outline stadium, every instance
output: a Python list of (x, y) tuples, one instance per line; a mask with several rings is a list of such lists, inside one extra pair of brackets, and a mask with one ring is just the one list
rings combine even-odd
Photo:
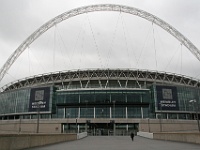
[[(192, 131), (199, 130), (199, 92), (200, 83), (197, 79), (179, 74), (164, 72), (147, 70), (131, 69), (89, 69), (85, 70), (73, 70), (47, 73), (21, 79), (3, 86), (0, 95), (0, 124), (1, 132), (32, 132), (71, 133), (87, 131), (89, 135), (128, 135), (132, 132), (143, 131), (152, 132), (175, 131), (183, 131), (188, 130)], [(19, 47), (5, 65), (1, 71), (1, 80), (16, 58), (17, 52), (20, 54), (28, 45), (48, 28), (54, 25), (52, 21), (61, 21), (57, 18), (46, 24), (36, 31)], [(74, 16), (85, 12), (105, 10), (111, 9), (113, 11), (122, 11), (130, 13), (131, 8), (124, 8), (124, 6), (110, 5), (97, 5), (83, 8), (71, 11), (65, 16), (61, 15), (58, 17)], [(191, 50), (196, 52), (195, 49), (187, 39), (182, 38), (181, 33), (176, 37)], [(173, 32), (179, 32), (175, 30), (169, 30), (170, 34), (178, 34)], [(164, 28), (160, 23), (158, 18), (155, 22)], [(148, 16), (148, 20), (152, 19)], [(73, 15), (68, 15), (73, 12)]]
[(63, 119), (62, 126), (63, 131), (75, 132), (77, 125), (79, 130), (85, 130), (85, 128), (94, 135), (101, 131), (102, 132), (97, 134), (108, 134), (113, 132), (113, 125), (114, 123), (118, 134), (127, 134), (127, 128), (130, 130), (138, 130), (139, 122), (133, 123), (139, 119), (149, 120), (150, 119), (170, 119), (191, 120), (195, 119), (196, 113), (193, 106), (189, 101), (198, 99), (199, 88), (200, 82), (188, 77), (162, 72), (156, 72), (144, 70), (98, 70), (83, 70), (60, 72), (40, 75), (24, 79), (6, 86), (3, 93), (1, 93), (0, 105), (1, 107), (1, 120), (37, 119), (39, 113), (41, 119)]

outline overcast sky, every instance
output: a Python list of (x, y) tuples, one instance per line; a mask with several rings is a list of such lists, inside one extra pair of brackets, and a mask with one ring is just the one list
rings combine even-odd
[[(188, 49), (180, 45), (180, 42), (159, 27), (139, 17), (118, 12), (95, 12), (74, 17), (63, 22), (52, 28), (31, 44), (17, 60), (8, 72), (0, 84), (2, 86), (18, 79), (34, 75), (53, 71), (92, 68), (129, 68), (146, 69), (164, 71), (181, 74), (197, 78), (200, 78), (200, 62), (190, 53)], [(46, 22), (62, 13), (78, 7), (95, 4), (103, 4), (107, 3), (125, 5), (146, 11), (156, 16), (170, 24), (179, 31), (186, 37), (200, 50), (200, 0), (0, 0), (0, 66), (1, 68), (8, 58), (27, 37)]]

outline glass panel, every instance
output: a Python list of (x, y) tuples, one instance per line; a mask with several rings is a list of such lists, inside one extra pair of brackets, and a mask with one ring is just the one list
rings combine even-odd
[(185, 114), (179, 114), (179, 119), (187, 119), (187, 115)]
[(114, 109), (112, 109), (112, 114), (113, 118), (126, 118), (126, 111), (125, 107), (116, 107), (114, 111)]
[(101, 93), (98, 91), (96, 92), (95, 93), (95, 103), (109, 103), (110, 101), (110, 94), (106, 92), (106, 91)]
[(177, 114), (168, 114), (168, 119), (177, 119)]
[(96, 116), (94, 117), (99, 118), (110, 118), (110, 107), (102, 107), (100, 108), (95, 108), (96, 112), (95, 111), (96, 115), (95, 113)]
[(111, 93), (111, 101), (114, 102), (112, 101), (119, 102), (124, 102), (125, 103), (126, 102), (125, 97), (125, 93), (124, 93), (121, 91), (114, 91), (117, 93)]
[(66, 108), (66, 116), (65, 114), (66, 118), (78, 118), (78, 112), (79, 108)]
[(80, 114), (80, 118), (94, 118), (94, 108), (81, 108), (80, 111), (81, 111)]
[(80, 101), (81, 103), (85, 103), (86, 104), (90, 102), (94, 102), (94, 93), (89, 91), (86, 93), (86, 92), (83, 94), (81, 94)]
[(152, 118), (150, 117), (149, 108), (144, 108), (143, 106), (143, 118)]
[(60, 118), (64, 118), (64, 108), (58, 108), (57, 111), (57, 117)]
[(140, 95), (139, 94), (131, 93), (127, 93), (127, 102), (141, 102), (140, 97)]
[(142, 117), (141, 114), (141, 108), (139, 107), (128, 107), (128, 118), (141, 118)]

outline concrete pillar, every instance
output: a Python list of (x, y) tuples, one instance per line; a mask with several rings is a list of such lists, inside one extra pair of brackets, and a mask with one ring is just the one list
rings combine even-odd
[(94, 106), (94, 118), (96, 118), (96, 110)]
[(113, 134), (115, 137), (116, 133), (116, 125), (114, 121), (113, 128)]
[(80, 126), (78, 124), (78, 132), (77, 130), (78, 134), (80, 130)]
[[(144, 118), (143, 115), (143, 109), (141, 105), (141, 118), (143, 119)], [(140, 100), (142, 104), (142, 96), (140, 94)]]
[(126, 106), (126, 118), (128, 118), (128, 111)]
[(78, 114), (78, 118), (80, 118), (80, 108), (79, 106)]
[(112, 118), (112, 111), (110, 106), (110, 118)]
[(87, 132), (87, 121), (85, 124), (85, 132)]

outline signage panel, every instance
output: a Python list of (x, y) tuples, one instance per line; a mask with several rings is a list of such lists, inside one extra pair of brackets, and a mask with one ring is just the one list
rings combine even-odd
[(156, 86), (157, 98), (157, 104), (158, 110), (179, 110), (178, 98), (177, 93), (177, 88), (172, 86)]
[(29, 108), (29, 112), (38, 111), (40, 108), (40, 111), (49, 111), (49, 107), (50, 95), (50, 87), (41, 87), (39, 88), (35, 88), (31, 89), (30, 94)]

